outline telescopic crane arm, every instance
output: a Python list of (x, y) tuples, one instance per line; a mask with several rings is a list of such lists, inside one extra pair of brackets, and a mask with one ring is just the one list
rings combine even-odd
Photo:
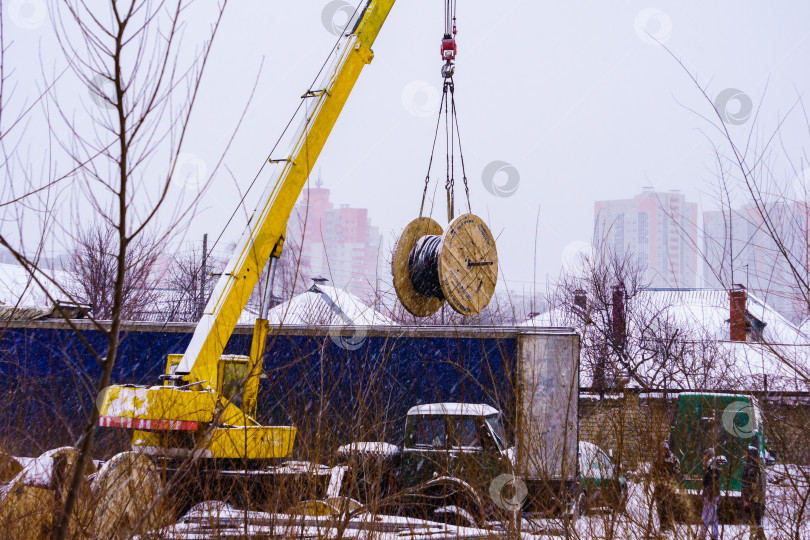
[(372, 0), (365, 7), (354, 30), (340, 45), (339, 56), (332, 72), (326, 72), (322, 87), (305, 95), (304, 99), (314, 100), (307, 118), (295, 140), (291, 153), (277, 174), (276, 181), (268, 186), (251, 218), (233, 256), (218, 282), (200, 320), (190, 343), (177, 370), (189, 382), (199, 382), (205, 387), (215, 379), (217, 362), (275, 246), (283, 237), (289, 216), (326, 141), (364, 66), (372, 61), (373, 55), (371, 48), (395, 0)]
[[(244, 392), (244, 411), (229, 401), (223, 390), (222, 353), (269, 258), (280, 248), (290, 214), (363, 68), (373, 59), (372, 45), (396, 0), (370, 0), (357, 16), (350, 32), (342, 37), (334, 54), (334, 61), (325, 72), (319, 88), (311, 89), (302, 98), (311, 101), (305, 109), (305, 121), (294, 136), (291, 150), (263, 194), (233, 255), (216, 286), (184, 354), (169, 356), (165, 386), (141, 387), (118, 385), (107, 388), (100, 406), (100, 426), (134, 428), (133, 445), (154, 449), (174, 445), (170, 432), (191, 431), (200, 434), (192, 437), (198, 456), (258, 459), (286, 457), (292, 449), (295, 427), (260, 426), (252, 417), (258, 385), (257, 363), (261, 360), (267, 328), (256, 327), (248, 370), (250, 376)], [(202, 425), (212, 425), (212, 430), (198, 430)]]

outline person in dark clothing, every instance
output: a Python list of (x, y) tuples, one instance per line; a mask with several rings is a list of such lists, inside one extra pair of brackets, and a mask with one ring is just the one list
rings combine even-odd
[(661, 442), (654, 478), (654, 496), (659, 517), (661, 531), (673, 530), (677, 492), (682, 480), (681, 466), (679, 461), (666, 442)]
[(717, 540), (719, 536), (718, 501), (719, 503), (721, 474), (716, 461), (715, 454), (713, 449), (709, 448), (703, 452), (703, 463), (704, 467), (703, 488), (701, 494), (703, 506), (702, 513), (702, 518), (703, 526), (701, 532), (700, 538), (704, 540), (708, 531), (712, 540)]
[(750, 537), (759, 540), (766, 539), (762, 523), (765, 507), (765, 495), (766, 489), (764, 476), (759, 464), (759, 453), (757, 447), (751, 446), (747, 451), (745, 464), (742, 475), (742, 496), (744, 508), (750, 529)]

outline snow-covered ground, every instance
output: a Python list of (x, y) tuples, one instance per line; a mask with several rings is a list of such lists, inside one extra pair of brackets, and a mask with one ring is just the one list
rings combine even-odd
[[(657, 530), (658, 520), (652, 505), (652, 492), (645, 493), (644, 485), (639, 483), (630, 483), (629, 496), (626, 513), (616, 516), (595, 513), (591, 515), (582, 517), (577, 521), (575, 537), (584, 539), (591, 538), (642, 539), (649, 538), (648, 531)], [(767, 510), (764, 526), (767, 539), (795, 538), (810, 539), (810, 516), (806, 510), (802, 521), (798, 516), (801, 505), (794, 483), (778, 485), (772, 482), (768, 486), (766, 506)], [(693, 524), (676, 524), (675, 531), (657, 537), (659, 538), (674, 539), (700, 538), (700, 526)], [(725, 540), (749, 540), (749, 528), (745, 525), (720, 525), (720, 537)], [(798, 492), (808, 495), (806, 485), (803, 489), (799, 486)], [(790, 479), (802, 477), (792, 474)]]
[(335, 520), (327, 516), (302, 516), (256, 512), (246, 512), (221, 503), (199, 504), (183, 517), (179, 523), (161, 530), (158, 534), (159, 538), (186, 540), (216, 537), (221, 538), (270, 537), (274, 538), (319, 539), (333, 538), (362, 539), (372, 538), (381, 540), (398, 539), (424, 540), (442, 538), (493, 538), (493, 532), (489, 530), (447, 526), (433, 522), (404, 517), (361, 514), (348, 520), (341, 525), (336, 525)]
[[(357, 515), (339, 527), (332, 518), (242, 511), (220, 502), (198, 505), (176, 524), (161, 530), (159, 534), (161, 538), (181, 539), (250, 537), (293, 538), (401, 539), (500, 538), (509, 536), (507, 525), (494, 524), (488, 529), (458, 527), (410, 518), (364, 514)], [(649, 534), (657, 529), (657, 517), (651, 504), (652, 496), (641, 483), (631, 483), (626, 513), (617, 515), (597, 512), (578, 518), (568, 538), (587, 539), (613, 538), (618, 539), (640, 539), (659, 538), (666, 539), (699, 538), (698, 525), (677, 524), (674, 532), (659, 536)], [(794, 482), (769, 483), (767, 498), (768, 511), (764, 524), (767, 538), (810, 538), (810, 518), (799, 519), (801, 505)], [(521, 537), (528, 539), (557, 538), (566, 537), (562, 520), (527, 518), (521, 524)], [(748, 527), (743, 525), (721, 525), (721, 538), (725, 540), (749, 540)], [(799, 486), (798, 493), (807, 493), (807, 484)], [(806, 473), (810, 471), (786, 470), (781, 473)], [(790, 478), (797, 478), (803, 475), (790, 474)]]

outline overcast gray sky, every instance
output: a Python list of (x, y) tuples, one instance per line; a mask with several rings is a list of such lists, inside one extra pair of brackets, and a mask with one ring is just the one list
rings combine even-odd
[[(518, 289), (558, 272), (563, 252), (591, 240), (594, 200), (631, 197), (647, 184), (659, 190), (679, 189), (704, 209), (715, 209), (712, 152), (704, 134), (708, 126), (687, 108), (709, 115), (712, 111), (677, 62), (642, 29), (661, 40), (708, 88), (713, 100), (726, 88), (740, 89), (757, 106), (765, 96), (756, 133), (765, 134), (810, 86), (810, 3), (661, 2), (571, 2), (458, 0), (458, 48), (456, 98), (474, 212), (485, 218), (498, 238), (502, 280)], [(439, 48), (443, 22), (441, 0), (400, 0), (394, 7), (374, 47), (375, 59), (364, 71), (317, 164), (334, 203), (366, 208), (387, 242), (417, 214), (434, 129), (436, 101), (441, 87)], [(335, 37), (322, 19), (327, 0), (242, 0), (230, 3), (206, 75), (185, 151), (210, 167), (240, 115), (263, 60), (264, 65), (252, 105), (225, 161), (244, 191), (334, 43)], [(40, 0), (4, 1), (7, 29), (14, 42), (12, 60), (23, 91), (41, 82), (40, 57), (48, 64), (59, 62), (49, 18), (37, 19), (48, 5)], [(184, 238), (195, 241), (206, 232), (217, 237), (240, 197), (229, 174), (221, 171)], [(519, 174), (519, 185), (512, 196), (498, 197), (483, 189), (482, 171), (496, 159), (512, 165)], [(783, 127), (791, 151), (804, 144), (809, 133), (798, 115)], [(199, 20), (190, 25), (183, 45), (193, 51), (210, 22), (201, 6)], [(226, 240), (235, 240), (245, 222), (242, 216), (225, 233)], [(734, 135), (745, 136), (754, 116), (730, 127)], [(535, 221), (539, 207), (540, 219), (537, 260), (533, 261)], [(439, 199), (434, 217), (444, 225), (443, 199)], [(45, 150), (30, 139), (25, 148), (34, 155)], [(731, 100), (727, 113), (737, 113), (741, 102)]]

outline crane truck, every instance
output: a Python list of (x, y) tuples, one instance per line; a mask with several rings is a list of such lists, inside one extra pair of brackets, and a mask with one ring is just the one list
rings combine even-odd
[[(248, 357), (223, 356), (223, 351), (270, 256), (280, 257), (289, 216), (330, 133), (362, 70), (373, 58), (372, 46), (395, 0), (370, 0), (354, 17), (336, 49), (334, 61), (321, 80), (319, 88), (311, 88), (301, 97), (308, 101), (305, 120), (293, 140), (293, 146), (288, 156), (275, 162), (281, 167), (262, 196), (236, 249), (216, 285), (190, 342), (183, 354), (169, 356), (162, 386), (113, 385), (107, 388), (99, 403), (100, 426), (134, 429), (133, 447), (148, 448), (152, 454), (164, 457), (189, 456), (260, 463), (289, 456), (296, 434), (294, 426), (262, 426), (253, 416), (268, 326), (266, 321), (258, 320), (255, 325), (251, 353)], [(228, 394), (227, 377), (236, 373), (247, 375), (240, 408)]]
[[(340, 38), (333, 61), (317, 87), (311, 88), (301, 97), (307, 101), (306, 116), (287, 157), (271, 160), (279, 169), (264, 192), (233, 255), (223, 271), (183, 354), (168, 354), (159, 386), (117, 384), (106, 388), (99, 400), (100, 426), (133, 430), (132, 448), (165, 461), (192, 458), (210, 471), (260, 469), (290, 456), (297, 433), (292, 425), (264, 425), (256, 419), (257, 400), (269, 327), (267, 320), (256, 320), (249, 355), (222, 354), (268, 259), (281, 256), (287, 220), (325, 143), (364, 66), (373, 60), (372, 46), (395, 0), (369, 0), (346, 27), (352, 29)], [(541, 485), (561, 501), (568, 499), (577, 466), (576, 414), (578, 341), (571, 333), (562, 336), (562, 353), (554, 353), (557, 341), (549, 336), (525, 336), (519, 339), (515, 373), (531, 383), (516, 385), (514, 401), (515, 436), (508, 444), (491, 422), (494, 413), (483, 404), (476, 406), (484, 412), (476, 416), (483, 434), (481, 456), (491, 461), (491, 472), (517, 471), (530, 490)], [(409, 477), (424, 469), (415, 457), (418, 452), (406, 443), (403, 449), (402, 471)], [(443, 76), (452, 75), (455, 50), (454, 38), (447, 34), (442, 42)], [(476, 486), (475, 493), (482, 494), (483, 486)], [(461, 418), (468, 412), (462, 405)], [(413, 414), (414, 420), (427, 415)]]

